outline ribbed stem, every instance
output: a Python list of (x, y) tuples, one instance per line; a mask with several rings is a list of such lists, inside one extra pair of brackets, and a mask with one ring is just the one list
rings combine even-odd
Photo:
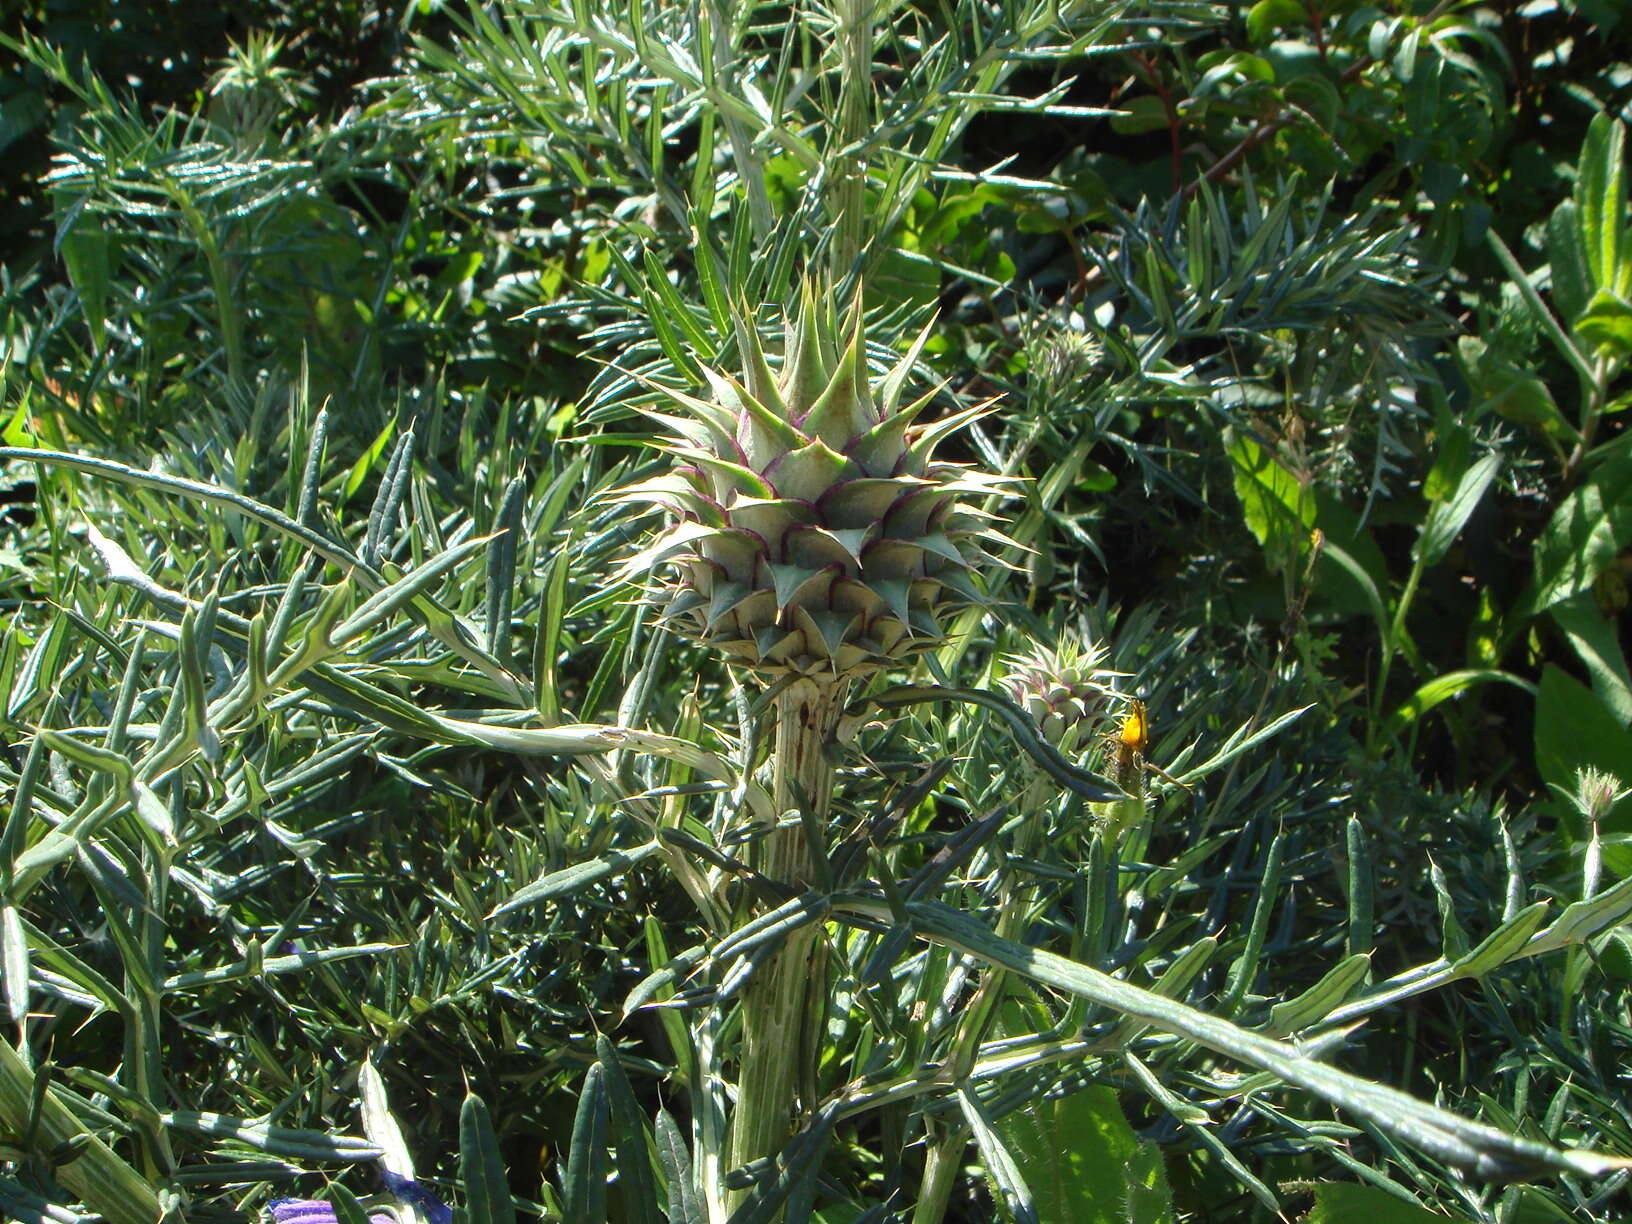
[(862, 149), (871, 132), (874, 0), (846, 0), (837, 7), (841, 18), (839, 29), (841, 76), (839, 112), (840, 137), (835, 141), (842, 164), (829, 170), (834, 173), (834, 217), (833, 272), (836, 280), (846, 275), (864, 245), (869, 220), (866, 207), (867, 162)]
[(33, 1150), (42, 1153), (60, 1152), (69, 1157), (55, 1167), (55, 1175), (88, 1208), (101, 1214), (111, 1224), (154, 1224), (163, 1213), (158, 1197), (145, 1179), (86, 1128), (52, 1091), (39, 1093), (35, 1073), (8, 1042), (0, 1038), (0, 1123), (13, 1137), (33, 1133)]
[[(796, 1104), (813, 1105), (816, 1070), (827, 1007), (826, 970), (820, 927), (808, 926), (795, 931), (771, 958), (758, 968), (744, 995), (742, 1040), (737, 1101), (732, 1130), (732, 1165), (737, 1166), (778, 1153), (790, 1137)], [(825, 752), (843, 706), (845, 686), (800, 679), (775, 699), (776, 726), (772, 762), (772, 798), (784, 824), (759, 841), (754, 866), (769, 879), (799, 887), (819, 880), (817, 855), (826, 852), (806, 832), (807, 823), (824, 831), (833, 785), (833, 770)]]
[(963, 1167), (963, 1156), (968, 1144), (970, 1131), (960, 1121), (948, 1120), (945, 1131), (937, 1134), (933, 1131), (918, 1199), (914, 1206), (912, 1224), (940, 1224), (946, 1213)]

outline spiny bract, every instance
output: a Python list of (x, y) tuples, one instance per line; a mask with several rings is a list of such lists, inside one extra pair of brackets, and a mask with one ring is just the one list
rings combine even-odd
[(738, 313), (735, 328), (743, 378), (705, 369), (712, 399), (656, 387), (679, 413), (643, 410), (674, 432), (662, 445), (677, 461), (668, 475), (620, 490), (622, 501), (662, 504), (671, 520), (659, 538), (626, 565), (626, 576), (645, 577), (671, 563), (680, 577), (667, 617), (683, 629), (771, 681), (791, 674), (836, 681), (866, 673), (933, 645), (942, 635), (938, 614), (951, 605), (981, 599), (973, 571), (990, 558), (981, 544), (1003, 541), (969, 500), (1003, 490), (1008, 480), (932, 456), (937, 443), (987, 410), (983, 404), (926, 424), (916, 422), (934, 393), (902, 406), (900, 397), (928, 333), (927, 328), (875, 387), (869, 377), (859, 300), (840, 329), (830, 297), (806, 284), (797, 318), (789, 323), (780, 368), (773, 370), (751, 317)]

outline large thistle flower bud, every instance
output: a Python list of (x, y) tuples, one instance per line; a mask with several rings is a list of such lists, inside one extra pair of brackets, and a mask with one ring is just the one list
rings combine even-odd
[(987, 556), (981, 545), (999, 539), (970, 500), (998, 490), (1005, 480), (934, 456), (937, 443), (987, 410), (983, 404), (931, 422), (919, 421), (934, 393), (902, 405), (902, 395), (928, 331), (875, 384), (869, 373), (859, 300), (840, 327), (830, 299), (806, 284), (797, 318), (788, 322), (779, 365), (768, 358), (752, 319), (739, 315), (736, 329), (742, 376), (706, 370), (709, 399), (659, 387), (673, 412), (646, 410), (674, 433), (663, 445), (676, 459), (668, 475), (622, 490), (623, 500), (660, 503), (670, 514), (666, 530), (626, 566), (628, 576), (645, 577), (670, 564), (680, 579), (668, 615), (672, 623), (772, 682), (793, 675), (836, 684), (932, 647), (942, 637), (941, 616), (950, 606), (981, 599), (973, 571)]

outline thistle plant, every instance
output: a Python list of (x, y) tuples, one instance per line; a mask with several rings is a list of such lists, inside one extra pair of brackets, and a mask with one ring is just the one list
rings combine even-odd
[[(669, 525), (625, 569), (669, 591), (667, 619), (692, 637), (721, 651), (734, 669), (765, 687), (773, 729), (769, 768), (776, 827), (759, 837), (750, 862), (773, 884), (800, 890), (820, 882), (833, 772), (827, 749), (848, 695), (858, 683), (941, 642), (941, 613), (980, 598), (978, 571), (999, 536), (970, 502), (1001, 489), (1002, 478), (934, 457), (936, 444), (986, 411), (981, 405), (926, 421), (934, 392), (902, 402), (926, 329), (875, 385), (870, 370), (859, 294), (841, 323), (829, 292), (806, 281), (797, 311), (787, 318), (779, 367), (772, 367), (751, 315), (738, 313), (735, 331), (744, 376), (705, 370), (711, 399), (660, 387), (668, 411), (647, 410), (674, 433), (664, 445), (675, 461), (668, 474), (621, 490), (621, 501), (663, 506)], [(815, 1106), (809, 1087), (828, 1012), (819, 931), (806, 926), (758, 971), (746, 998), (731, 1159), (738, 1165), (775, 1153), (786, 1140), (795, 1102)]]
[[(111, 36), (90, 2), (26, 0), (3, 99), (10, 133), (0, 383), (0, 1054), (0, 1217), (128, 1224), (593, 1221), (743, 1224), (1396, 1219), (1422, 1205), (1454, 1220), (1619, 1219), (1632, 1142), (1621, 1098), (1632, 904), (1624, 787), (1632, 693), (1614, 633), (1632, 516), (1620, 390), (1632, 355), (1623, 134), (1609, 114), (1629, 71), (1608, 30), (1616, 5), (1354, 7), (1037, 0), (612, 5), (593, 0), (419, 6), (379, 37), (334, 38), (293, 7), (217, 71), (165, 30), (132, 59), (144, 7), (219, 20), (209, 4), (135, 5)], [(625, 570), (733, 684), (695, 684), (616, 575), (641, 527), (629, 503), (667, 519)], [(638, 400), (663, 427), (669, 471), (628, 486), (622, 423)], [(1443, 353), (1449, 319), (1483, 319), (1499, 300), (1515, 317)], [(1089, 606), (1097, 641), (1032, 644)], [(1001, 523), (994, 472), (1026, 478), (1024, 508)], [(1512, 94), (1537, 141), (1501, 140)], [(1030, 570), (1027, 585), (983, 572), (992, 552)], [(1107, 124), (1172, 138), (1102, 145)], [(958, 390), (921, 396), (933, 364)]]

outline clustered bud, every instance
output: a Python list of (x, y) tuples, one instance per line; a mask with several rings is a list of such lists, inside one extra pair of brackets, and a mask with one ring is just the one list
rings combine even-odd
[(1082, 332), (1063, 328), (1051, 330), (1035, 337), (1028, 345), (1028, 363), (1035, 396), (1044, 401), (1050, 401), (1070, 393), (1103, 360), (1103, 346), (1099, 340)]
[(1597, 825), (1620, 800), (1632, 792), (1622, 787), (1619, 777), (1589, 766), (1577, 770), (1574, 800), (1576, 807), (1589, 823)]

